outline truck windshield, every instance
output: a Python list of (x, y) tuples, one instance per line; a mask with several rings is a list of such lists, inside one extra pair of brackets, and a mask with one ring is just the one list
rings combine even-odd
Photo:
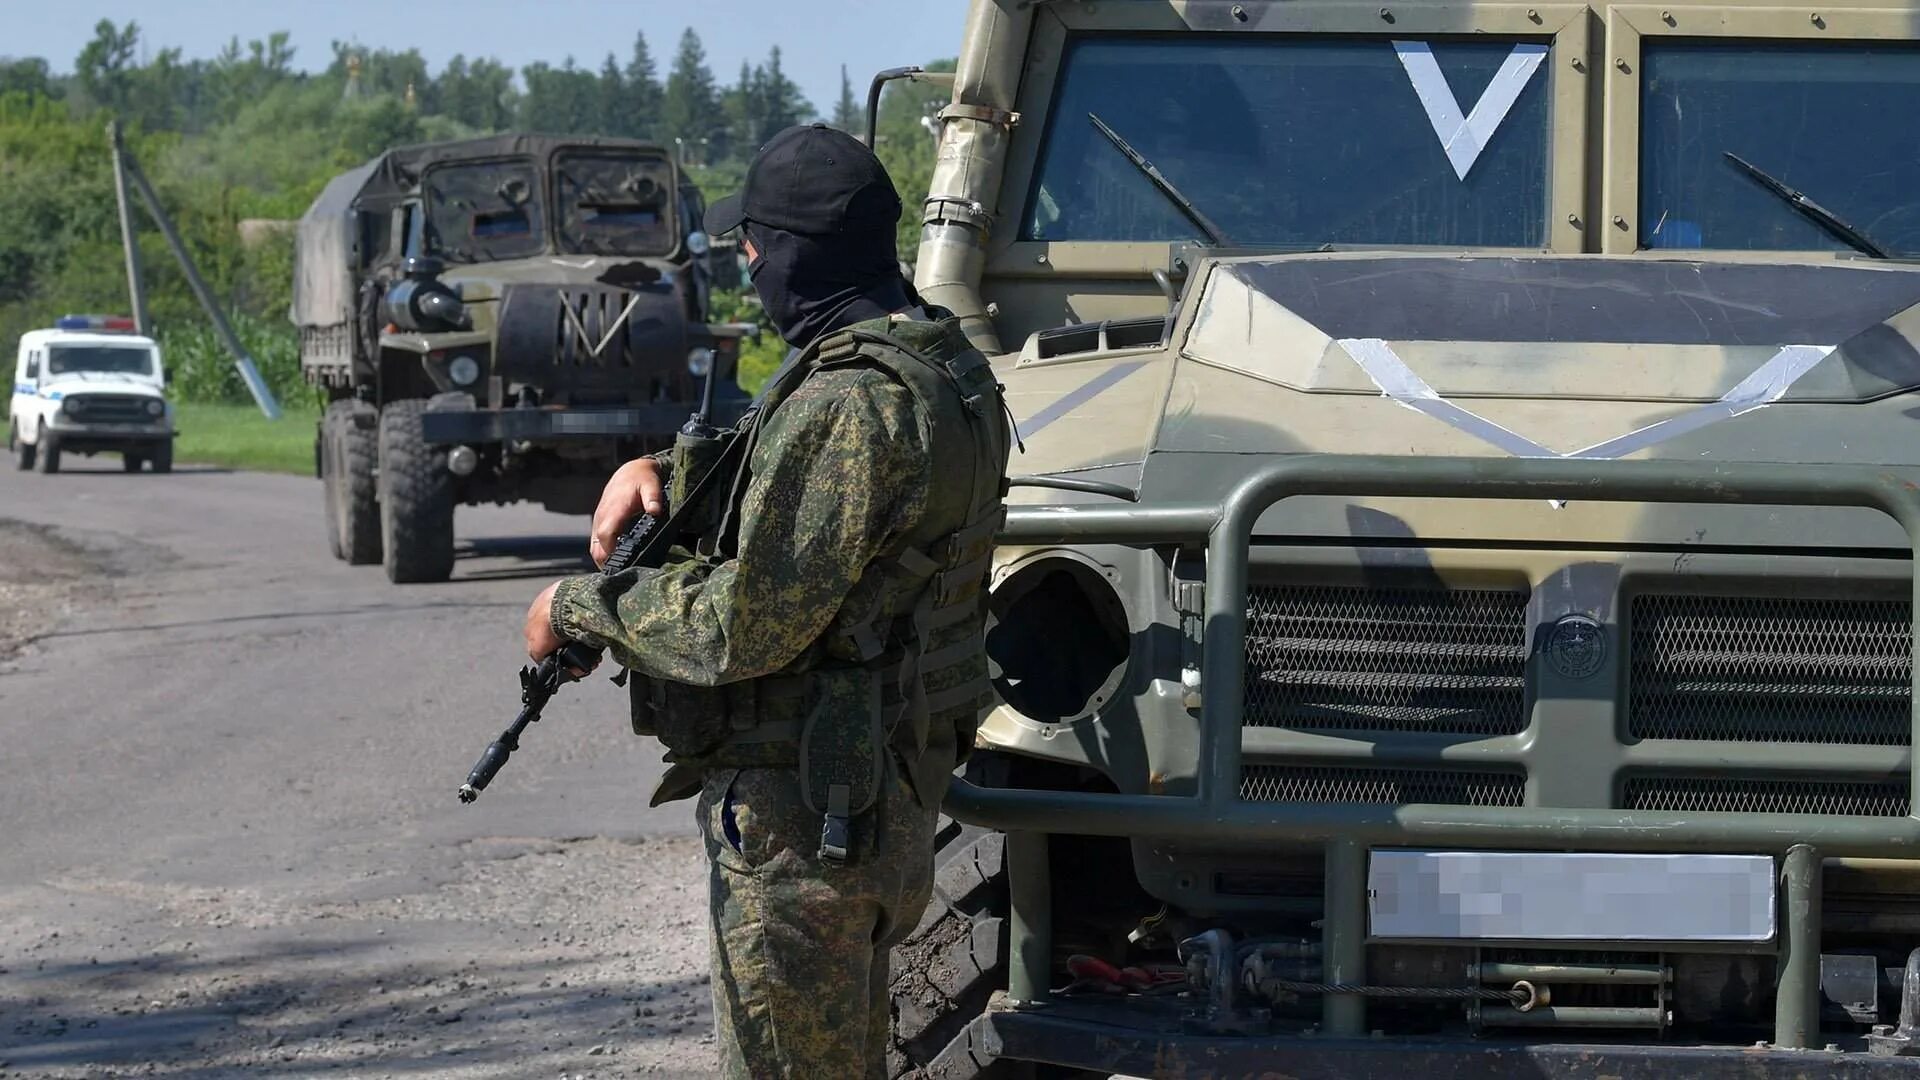
[(1100, 116), (1237, 245), (1316, 247), (1327, 243), (1539, 247), (1546, 241), (1549, 103), (1543, 44), (1498, 39), (1403, 41), (1320, 38), (1095, 38), (1078, 39), (1067, 52), (1022, 229), (1023, 239), (1046, 241), (1168, 241), (1204, 239), (1196, 228), (1088, 117)]
[(1920, 50), (1911, 46), (1778, 44), (1754, 42), (1664, 42), (1648, 38), (1642, 62), (1640, 244), (1648, 248), (1798, 250), (1845, 249), (1846, 245), (1730, 164), (1724, 155), (1735, 154), (1804, 194), (1891, 252), (1920, 251), (1920, 150), (1908, 119), (1920, 114)]
[(554, 167), (559, 247), (567, 253), (617, 255), (666, 255), (675, 248), (674, 182), (670, 168), (664, 159), (578, 152), (556, 154)]
[(151, 347), (131, 345), (52, 345), (48, 352), (47, 370), (50, 375), (75, 374), (84, 372), (141, 375), (152, 375), (155, 369)]
[(541, 182), (535, 166), (526, 160), (466, 163), (437, 167), (425, 174), (428, 250), (450, 262), (472, 263), (519, 258), (539, 253), (545, 245)]

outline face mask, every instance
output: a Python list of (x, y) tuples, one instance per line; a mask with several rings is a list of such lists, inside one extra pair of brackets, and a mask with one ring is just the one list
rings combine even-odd
[(909, 305), (904, 281), (900, 276), (892, 231), (816, 236), (787, 232), (748, 222), (745, 233), (758, 254), (749, 264), (749, 275), (770, 319), (788, 343), (801, 349), (820, 336), (860, 321), (882, 317)]

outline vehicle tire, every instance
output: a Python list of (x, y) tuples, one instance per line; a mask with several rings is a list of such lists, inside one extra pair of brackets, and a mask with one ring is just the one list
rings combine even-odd
[(57, 441), (42, 423), (39, 432), (37, 442), (39, 472), (50, 475), (59, 472), (61, 453)]
[(427, 402), (418, 399), (393, 402), (381, 410), (378, 429), (378, 491), (383, 559), (388, 578), (395, 583), (441, 582), (449, 579), (453, 565), (453, 485), (444, 450), (430, 446), (424, 441), (422, 421)]
[(18, 434), (18, 422), (9, 425), (9, 450), (14, 456), (16, 468), (21, 471), (31, 470), (35, 464), (37, 447), (22, 440)]
[(123, 471), (127, 473), (138, 473), (143, 463), (142, 457), (138, 454), (126, 451), (122, 456)]
[(381, 521), (376, 485), (378, 442), (377, 412), (370, 403), (345, 400), (329, 404), (323, 420), (323, 468), (328, 475), (328, 523), (332, 533), (330, 544), (336, 555), (352, 565), (370, 565), (382, 561)]
[(166, 474), (172, 472), (173, 458), (173, 447), (171, 441), (166, 441), (155, 445), (146, 458), (152, 472), (156, 474)]
[(991, 993), (1006, 986), (1008, 958), (1007, 888), (1004, 837), (999, 833), (963, 825), (943, 816), (936, 834), (934, 896), (914, 933), (892, 952), (889, 985), (892, 1019), (886, 1074), (891, 1078), (922, 1077), (932, 1080), (1002, 1080), (1031, 1075), (1023, 1064), (993, 1061), (974, 1047), (971, 1022), (985, 1012)]

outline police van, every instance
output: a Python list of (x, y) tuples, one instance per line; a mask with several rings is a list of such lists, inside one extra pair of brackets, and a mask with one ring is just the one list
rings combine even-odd
[(9, 408), (9, 449), (21, 471), (38, 466), (43, 473), (57, 473), (63, 454), (120, 453), (125, 471), (137, 472), (145, 462), (158, 474), (171, 471), (174, 435), (173, 412), (164, 395), (165, 378), (160, 351), (153, 339), (136, 334), (132, 318), (72, 314), (58, 319), (54, 328), (30, 331), (20, 338)]

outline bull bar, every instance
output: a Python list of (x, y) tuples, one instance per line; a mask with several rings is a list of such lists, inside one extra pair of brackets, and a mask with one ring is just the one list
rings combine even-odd
[[(1656, 812), (1574, 808), (1252, 803), (1239, 799), (1250, 544), (1261, 514), (1291, 497), (1329, 496), (1814, 506), (1876, 509), (1900, 523), (1913, 550), (1920, 550), (1920, 484), (1893, 470), (1875, 466), (1554, 459), (1417, 459), (1377, 456), (1302, 455), (1274, 460), (1251, 473), (1218, 505), (1135, 507), (1053, 506), (1015, 509), (1000, 537), (1005, 544), (1206, 545), (1206, 565), (1198, 771), (1193, 795), (1107, 794), (985, 787), (957, 777), (943, 806), (957, 820), (1006, 832), (1010, 891), (1009, 1002), (1044, 1003), (1049, 980), (1051, 903), (1046, 837), (1049, 833), (1238, 842), (1308, 841), (1326, 844), (1324, 927), (1328, 982), (1362, 981), (1365, 969), (1367, 850), (1389, 845), (1763, 853), (1782, 856), (1779, 983), (1773, 1046), (1800, 1049), (1819, 1035), (1820, 867), (1823, 856), (1911, 857), (1920, 851), (1920, 769), (1909, 769), (1910, 813), (1899, 818)], [(1324, 1000), (1324, 1035), (1347, 1038), (1365, 1035), (1364, 1000), (1331, 994)], [(1912, 745), (1920, 745), (1920, 662), (1914, 663)], [(1915, 611), (1920, 613), (1920, 575), (1914, 575)]]

